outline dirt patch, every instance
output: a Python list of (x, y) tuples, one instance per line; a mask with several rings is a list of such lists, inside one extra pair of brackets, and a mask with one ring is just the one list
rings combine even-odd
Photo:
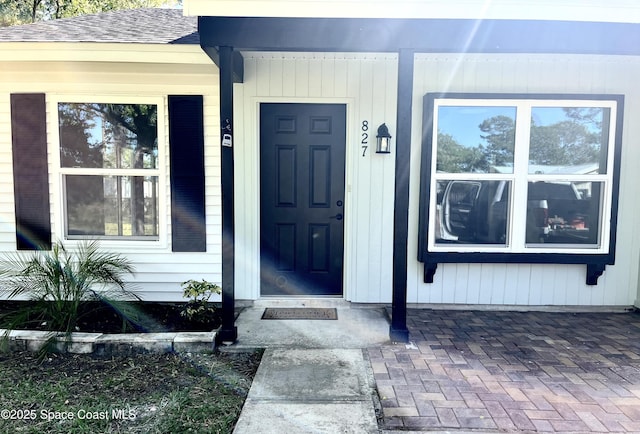
[[(185, 303), (167, 303), (133, 302), (127, 306), (134, 308), (132, 313), (123, 313), (113, 306), (95, 302), (87, 302), (82, 305), (76, 331), (85, 332), (108, 333), (164, 332), (185, 331), (212, 331), (220, 325), (220, 310), (203, 321), (191, 321), (180, 314)], [(0, 323), (1, 325), (3, 316), (24, 308), (29, 302), (20, 301), (0, 301)], [(15, 328), (37, 330), (49, 330), (46, 322), (38, 318), (31, 318), (21, 326)]]

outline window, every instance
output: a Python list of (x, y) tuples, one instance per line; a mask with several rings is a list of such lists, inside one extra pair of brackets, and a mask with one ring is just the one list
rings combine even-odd
[(623, 96), (487, 95), (428, 94), (425, 99), (425, 116), (421, 186), (420, 259), (424, 262), (509, 262), (511, 258), (518, 262), (581, 262), (570, 255), (600, 255), (612, 264), (617, 210), (617, 190)]
[(122, 239), (158, 240), (159, 235), (159, 181), (160, 177), (158, 147), (158, 104), (128, 104), (59, 102), (57, 107), (60, 145), (60, 169), (63, 192), (65, 234), (69, 239), (87, 237)]

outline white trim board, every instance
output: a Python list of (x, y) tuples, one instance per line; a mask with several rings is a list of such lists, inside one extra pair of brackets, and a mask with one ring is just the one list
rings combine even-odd
[(412, 18), (435, 19), (506, 19), (552, 20), (640, 23), (640, 4), (635, 0), (400, 0), (393, 1), (384, 0), (184, 0), (184, 16), (291, 17), (340, 18)]

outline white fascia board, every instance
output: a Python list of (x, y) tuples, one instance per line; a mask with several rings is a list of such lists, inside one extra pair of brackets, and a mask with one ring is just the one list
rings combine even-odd
[(82, 43), (46, 42), (0, 42), (0, 60), (5, 61), (20, 61), (109, 62), (153, 63), (176, 64), (212, 64), (212, 60), (204, 52), (199, 45), (141, 44), (106, 43)]
[(364, 18), (412, 18), (435, 19), (506, 19), (586, 21), (603, 22), (640, 23), (640, 2), (636, 0), (184, 0), (183, 9), (184, 16), (270, 17)]

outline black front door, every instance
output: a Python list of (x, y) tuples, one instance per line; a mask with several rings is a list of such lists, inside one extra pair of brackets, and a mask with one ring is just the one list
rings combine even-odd
[(343, 261), (346, 122), (346, 106), (337, 104), (280, 104), (264, 103), (260, 108), (261, 259), (261, 294), (280, 296), (341, 296), (343, 289)]

